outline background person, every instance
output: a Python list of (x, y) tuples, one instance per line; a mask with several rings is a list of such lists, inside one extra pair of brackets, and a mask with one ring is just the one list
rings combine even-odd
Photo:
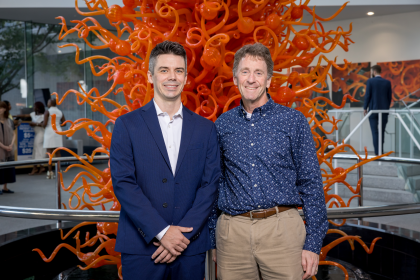
[[(222, 171), (219, 189), (218, 206), (223, 213), (218, 219), (216, 229), (216, 238), (218, 273), (219, 280), (258, 279), (292, 280), (307, 279), (316, 274), (323, 240), (328, 229), (328, 225), (322, 179), (312, 134), (306, 118), (301, 112), (275, 103), (266, 91), (270, 86), (274, 65), (270, 52), (264, 45), (258, 43), (251, 45), (246, 45), (237, 51), (234, 58), (233, 73), (233, 80), (242, 97), (241, 105), (221, 115), (216, 122), (221, 153), (221, 167)], [(303, 206), (306, 222), (306, 228), (297, 210), (299, 206)]]
[[(34, 127), (35, 134), (33, 150), (33, 159), (42, 159), (46, 157), (46, 150), (43, 146), (44, 140), (44, 134), (45, 130), (43, 126), (45, 107), (42, 102), (35, 102), (34, 107), (34, 111), (29, 114), (22, 114), (14, 116), (17, 118), (31, 118), (30, 126)], [(34, 165), (32, 171), (28, 174), (33, 175), (36, 173), (40, 174), (46, 170), (42, 165)]]
[[(57, 134), (53, 129), (52, 124), (52, 115), (56, 115), (56, 128), (58, 131), (62, 131), (61, 127), (61, 123), (65, 122), (65, 118), (63, 112), (56, 107), (56, 99), (50, 99), (47, 103), (48, 108), (45, 112), (42, 127), (45, 128), (43, 148), (46, 148), (48, 153), (52, 153), (56, 148), (63, 146), (63, 140), (62, 135)], [(52, 165), (48, 165), (47, 179), (51, 179), (55, 178), (55, 174), (52, 170)], [(60, 151), (57, 151), (55, 155), (60, 158), (61, 154)]]
[[(381, 68), (379, 65), (375, 65), (371, 68), (372, 72), (372, 78), (368, 79), (366, 87), (366, 91), (364, 107), (364, 116), (368, 113), (367, 109), (372, 110), (387, 110), (391, 107), (392, 97), (392, 91), (391, 82), (381, 77)], [(379, 113), (373, 113), (369, 118), (370, 126), (371, 128), (375, 155), (383, 154), (383, 150), (385, 131), (386, 126), (388, 121), (388, 117), (389, 113), (382, 113), (382, 127), (380, 128), (380, 132), (382, 135), (382, 149), (380, 152), (378, 147), (379, 139), (379, 134), (378, 130), (379, 122)]]
[[(13, 121), (9, 117), (9, 106), (5, 102), (1, 101), (0, 102), (0, 162), (14, 161), (14, 146), (15, 138)], [(0, 169), (0, 185), (3, 184), (3, 188), (0, 192), (0, 195), (7, 193), (15, 193), (7, 188), (7, 184), (16, 182), (15, 170), (14, 166), (10, 168)]]

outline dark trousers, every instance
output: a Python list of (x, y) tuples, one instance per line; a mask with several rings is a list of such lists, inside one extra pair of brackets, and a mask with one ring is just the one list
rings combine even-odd
[(151, 257), (151, 256), (129, 254), (121, 253), (122, 265), (122, 273), (124, 280), (203, 280), (205, 276), (205, 263), (206, 253), (204, 253), (192, 256), (180, 256), (173, 262), (169, 264), (155, 264)]
[(384, 136), (385, 130), (388, 120), (388, 113), (383, 113), (382, 116), (382, 125), (381, 129), (382, 137), (382, 151), (378, 154), (379, 148), (378, 146), (379, 136), (378, 128), (379, 124), (379, 116), (376, 112), (369, 117), (369, 120), (372, 133), (373, 143), (374, 145), (375, 155), (378, 155), (383, 154)]

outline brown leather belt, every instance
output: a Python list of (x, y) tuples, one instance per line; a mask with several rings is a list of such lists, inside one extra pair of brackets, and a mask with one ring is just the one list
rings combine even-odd
[[(248, 217), (251, 218), (258, 218), (256, 219), (266, 218), (276, 214), (277, 213), (283, 212), (293, 208), (295, 208), (295, 206), (277, 206), (269, 209), (253, 210), (252, 211), (237, 215)], [(277, 209), (279, 211), (276, 211), (276, 207)]]

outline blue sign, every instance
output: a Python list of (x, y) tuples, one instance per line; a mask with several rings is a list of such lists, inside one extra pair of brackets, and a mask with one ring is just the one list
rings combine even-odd
[(31, 127), (29, 123), (22, 123), (18, 126), (17, 133), (17, 145), (18, 149), (17, 154), (17, 160), (27, 160), (32, 159), (33, 149), (35, 136), (35, 132), (33, 128), (34, 127)]

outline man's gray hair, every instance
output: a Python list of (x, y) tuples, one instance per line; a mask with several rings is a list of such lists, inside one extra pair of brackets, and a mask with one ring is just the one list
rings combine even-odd
[(241, 48), (236, 52), (234, 58), (233, 70), (233, 75), (236, 79), (237, 75), (238, 67), (240, 62), (244, 57), (249, 56), (259, 58), (265, 61), (267, 68), (268, 79), (270, 79), (273, 75), (274, 63), (272, 59), (271, 54), (268, 48), (262, 44), (260, 43), (256, 43), (251, 45), (246, 45)]

